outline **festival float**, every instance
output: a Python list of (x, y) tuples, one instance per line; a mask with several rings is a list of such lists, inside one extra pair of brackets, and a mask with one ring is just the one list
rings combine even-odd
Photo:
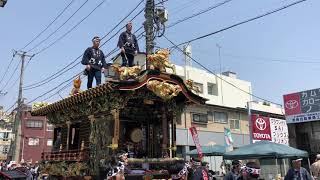
[[(187, 105), (194, 104), (204, 104), (206, 100), (196, 94), (197, 89), (190, 80), (186, 82), (180, 77), (175, 74), (175, 66), (169, 62), (169, 50), (159, 50), (155, 54), (147, 56), (148, 68), (141, 71), (141, 67), (120, 67), (114, 64), (110, 67), (116, 74), (118, 78), (109, 80), (99, 86), (83, 91), (79, 91), (81, 81), (78, 77), (74, 82), (74, 88), (70, 96), (59, 101), (49, 104), (36, 105), (32, 111), (32, 115), (47, 117), (49, 122), (55, 126), (54, 133), (54, 144), (52, 152), (43, 152), (42, 157), (42, 172), (49, 174), (52, 179), (60, 177), (82, 179), (105, 179), (107, 175), (107, 170), (112, 160), (120, 150), (128, 153), (128, 165), (132, 171), (137, 173), (125, 173), (126, 178), (134, 177), (142, 179), (166, 179), (171, 175), (166, 171), (166, 166), (182, 159), (175, 158), (176, 142), (176, 119)], [(167, 73), (168, 68), (172, 69), (172, 73)]]

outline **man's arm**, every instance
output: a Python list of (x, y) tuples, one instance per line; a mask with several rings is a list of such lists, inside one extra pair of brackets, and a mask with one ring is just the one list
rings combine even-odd
[(121, 33), (119, 37), (118, 43), (117, 46), (121, 49), (124, 45), (126, 40), (125, 39), (125, 34), (123, 33)]
[(135, 35), (134, 36), (134, 41), (135, 47), (137, 52), (141, 52), (139, 50), (139, 47), (137, 39)]
[(105, 56), (102, 50), (101, 51), (102, 57), (103, 57), (101, 61), (102, 61), (102, 67), (104, 70), (107, 66), (105, 58)]
[(90, 51), (89, 48), (87, 48), (84, 53), (82, 59), (81, 63), (84, 65), (88, 65), (89, 64), (89, 60), (91, 59), (90, 55)]

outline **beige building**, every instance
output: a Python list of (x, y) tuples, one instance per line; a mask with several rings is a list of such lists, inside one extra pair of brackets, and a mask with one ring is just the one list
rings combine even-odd
[(1, 107), (0, 110), (0, 161), (2, 160), (6, 160), (10, 148), (12, 137), (12, 120), (11, 116), (6, 114), (3, 109), (3, 107)]

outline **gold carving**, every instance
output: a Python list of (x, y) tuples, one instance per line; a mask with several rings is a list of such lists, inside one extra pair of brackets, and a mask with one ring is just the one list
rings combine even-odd
[(201, 88), (195, 85), (194, 84), (193, 80), (189, 79), (187, 80), (186, 81), (186, 86), (187, 86), (189, 90), (193, 91), (198, 94), (199, 93), (201, 92), (200, 89)]
[(82, 81), (81, 80), (80, 76), (79, 76), (74, 80), (73, 81), (73, 88), (70, 93), (70, 95), (74, 95), (81, 92), (80, 88), (81, 86)]
[(133, 79), (137, 77), (141, 70), (141, 67), (140, 66), (126, 67), (122, 67), (117, 64), (114, 64), (110, 66), (113, 68), (113, 69), (115, 73), (119, 75), (119, 79), (122, 80), (124, 80)]
[(35, 110), (46, 106), (50, 104), (47, 102), (35, 102), (37, 103), (33, 103), (32, 106), (32, 110)]
[(149, 80), (147, 84), (147, 88), (157, 95), (158, 96), (165, 100), (168, 100), (178, 95), (182, 90), (180, 86), (178, 85), (171, 84), (169, 83), (156, 80)]
[(147, 59), (149, 63), (149, 69), (154, 70), (154, 69), (158, 69), (161, 72), (166, 72), (166, 69), (164, 68), (168, 68), (172, 69), (174, 75), (175, 73), (176, 75), (176, 70), (175, 65), (170, 63), (169, 57), (170, 55), (170, 51), (167, 49), (161, 49), (163, 50), (159, 50), (155, 53), (147, 56)]

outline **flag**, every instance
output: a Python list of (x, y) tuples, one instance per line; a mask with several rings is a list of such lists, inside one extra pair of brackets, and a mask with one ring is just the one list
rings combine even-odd
[(226, 128), (224, 128), (225, 145), (227, 151), (232, 151), (233, 149), (233, 142), (232, 135), (230, 129)]

